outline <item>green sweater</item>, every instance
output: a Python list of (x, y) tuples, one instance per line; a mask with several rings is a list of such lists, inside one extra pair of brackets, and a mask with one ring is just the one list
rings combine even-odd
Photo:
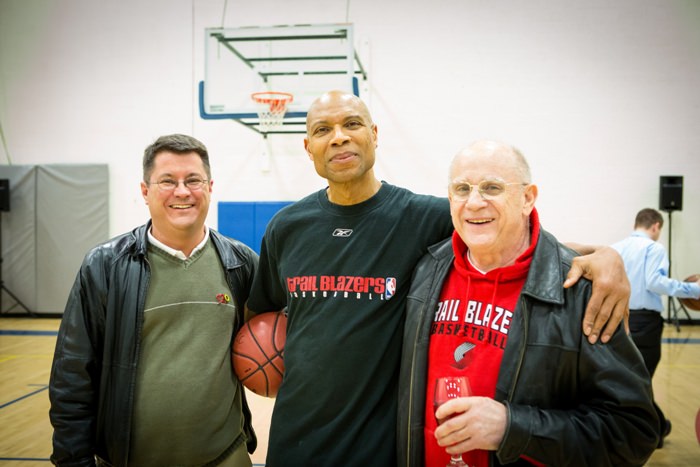
[(144, 325), (138, 363), (130, 457), (130, 465), (202, 465), (225, 457), (244, 440), (241, 394), (242, 388), (233, 372), (230, 353), (235, 311), (232, 301), (221, 303), (220, 294), (231, 294), (215, 250), (210, 240), (206, 246), (183, 261), (149, 244), (148, 253), (151, 275), (144, 313)]

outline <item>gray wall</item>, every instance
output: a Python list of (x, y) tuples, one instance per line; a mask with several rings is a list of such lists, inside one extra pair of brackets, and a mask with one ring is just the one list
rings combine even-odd
[[(8, 179), (10, 183), (10, 212), (2, 212), (2, 277), (5, 285), (32, 313), (62, 313), (68, 294), (84, 255), (92, 247), (108, 238), (109, 213), (108, 208), (108, 167), (104, 164), (61, 165), (51, 164), (39, 166), (0, 166), (0, 179)], [(12, 297), (3, 292), (1, 312), (26, 313), (25, 309), (17, 304)]]

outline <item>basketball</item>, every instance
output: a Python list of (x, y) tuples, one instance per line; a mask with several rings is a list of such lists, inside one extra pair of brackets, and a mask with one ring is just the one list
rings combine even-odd
[(246, 388), (261, 396), (274, 398), (278, 391), (284, 371), (284, 364), (283, 355), (286, 338), (287, 316), (281, 312), (267, 312), (255, 316), (245, 323), (236, 335), (232, 345), (232, 360), (234, 371), (239, 379)]
[[(677, 299), (687, 308), (693, 310), (700, 311), (700, 299), (684, 298)], [(700, 277), (698, 274), (693, 274), (685, 279), (684, 282), (696, 282)]]

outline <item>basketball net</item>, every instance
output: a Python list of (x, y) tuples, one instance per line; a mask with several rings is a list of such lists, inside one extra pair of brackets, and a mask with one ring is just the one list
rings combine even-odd
[(259, 128), (262, 133), (266, 133), (281, 128), (285, 114), (287, 109), (287, 105), (293, 101), (293, 94), (282, 92), (258, 92), (252, 94), (251, 97), (257, 104), (257, 113), (259, 117)]

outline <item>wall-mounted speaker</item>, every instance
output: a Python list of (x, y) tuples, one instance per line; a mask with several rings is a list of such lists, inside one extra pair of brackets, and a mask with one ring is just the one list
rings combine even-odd
[(0, 211), (9, 212), (10, 210), (10, 186), (9, 179), (0, 179)]
[(666, 212), (682, 210), (683, 196), (683, 176), (660, 176), (659, 209)]

